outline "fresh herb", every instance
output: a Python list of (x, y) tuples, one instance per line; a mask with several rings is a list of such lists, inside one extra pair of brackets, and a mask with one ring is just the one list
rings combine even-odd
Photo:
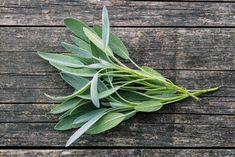
[[(66, 130), (75, 128), (79, 128), (69, 139), (66, 145), (67, 147), (85, 133), (90, 134), (98, 134), (114, 127), (133, 116), (138, 112), (154, 112), (160, 110), (164, 105), (182, 100), (189, 97), (199, 100), (198, 96), (204, 93), (217, 90), (219, 88), (214, 88), (203, 90), (188, 90), (174, 84), (169, 80), (153, 69), (145, 66), (141, 67), (136, 64), (129, 56), (127, 49), (121, 40), (115, 35), (109, 32), (110, 27), (107, 9), (104, 6), (102, 16), (102, 26), (96, 25), (92, 28), (82, 22), (72, 18), (67, 18), (63, 21), (67, 27), (73, 34), (71, 38), (74, 44), (62, 43), (63, 47), (69, 52), (67, 53), (59, 54), (42, 52), (38, 52), (38, 55), (49, 62), (53, 66), (59, 70), (62, 78), (71, 86), (76, 90), (72, 94), (65, 96), (47, 96), (52, 99), (62, 102), (52, 109), (50, 113), (59, 114), (63, 113), (59, 118), (60, 120), (55, 127), (56, 130)], [(129, 60), (137, 69), (131, 69), (120, 61), (120, 57), (123, 60)]]

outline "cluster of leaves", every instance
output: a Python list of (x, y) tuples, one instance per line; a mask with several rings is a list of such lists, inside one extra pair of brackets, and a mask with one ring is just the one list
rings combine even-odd
[[(74, 128), (79, 128), (69, 139), (66, 146), (70, 145), (84, 133), (91, 134), (98, 134), (114, 127), (133, 116), (138, 112), (154, 112), (159, 110), (164, 105), (184, 99), (188, 97), (192, 97), (198, 100), (198, 96), (203, 93), (219, 89), (215, 88), (204, 90), (187, 90), (175, 85), (169, 80), (153, 69), (145, 66), (139, 67), (129, 56), (127, 49), (121, 40), (115, 35), (109, 32), (109, 24), (108, 13), (104, 6), (102, 16), (102, 26), (96, 25), (91, 28), (82, 22), (72, 18), (67, 18), (63, 21), (67, 27), (73, 34), (71, 38), (74, 44), (62, 43), (63, 47), (69, 52), (60, 54), (43, 52), (38, 52), (39, 55), (60, 71), (62, 79), (76, 90), (71, 95), (65, 96), (54, 96), (46, 95), (50, 98), (62, 102), (52, 109), (50, 113), (57, 114), (63, 114), (59, 117), (59, 121), (54, 128), (57, 130), (66, 130)], [(118, 58), (128, 60), (136, 66), (136, 69), (132, 69), (123, 64)]]

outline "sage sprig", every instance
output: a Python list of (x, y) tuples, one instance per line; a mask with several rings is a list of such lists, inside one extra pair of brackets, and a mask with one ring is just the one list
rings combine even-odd
[[(67, 18), (63, 21), (72, 34), (71, 38), (73, 44), (63, 42), (62, 46), (66, 49), (67, 53), (60, 54), (43, 52), (38, 52), (38, 55), (49, 62), (49, 63), (60, 71), (61, 76), (70, 86), (74, 88), (74, 92), (69, 95), (63, 96), (52, 96), (45, 94), (50, 98), (62, 102), (52, 109), (50, 113), (57, 114), (62, 114), (58, 122), (55, 127), (56, 130), (67, 130), (77, 128), (78, 130), (71, 136), (66, 145), (67, 147), (80, 137), (83, 133), (92, 134), (96, 134), (101, 133), (114, 127), (133, 116), (138, 112), (154, 112), (160, 110), (164, 105), (176, 102), (191, 97), (199, 101), (198, 96), (204, 93), (217, 90), (219, 88), (214, 88), (203, 90), (188, 90), (174, 84), (154, 69), (145, 66), (141, 67), (136, 64), (130, 57), (127, 49), (121, 39), (109, 31), (109, 21), (107, 9), (104, 6), (102, 16), (102, 26), (98, 25), (91, 27), (80, 21), (72, 18)], [(134, 69), (130, 68), (121, 62), (120, 59), (125, 60), (129, 60), (136, 68)]]

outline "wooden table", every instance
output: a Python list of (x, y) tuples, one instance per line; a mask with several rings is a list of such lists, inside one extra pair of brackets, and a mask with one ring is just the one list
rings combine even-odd
[[(197, 157), (218, 156), (235, 156), (235, 27), (235, 4), (233, 0), (219, 0), (215, 1), (209, 0), (198, 2), (189, 0), (185, 2), (111, 0), (89, 0), (85, 2), (81, 0), (0, 0), (0, 124), (0, 156), (54, 156), (98, 156), (103, 157), (118, 156), (144, 156), (148, 157), (157, 156)], [(129, 49), (131, 56), (138, 64), (151, 66), (160, 71), (178, 85), (193, 89), (221, 86), (221, 91), (205, 95), (200, 102), (189, 99), (185, 101), (167, 106), (157, 113), (140, 114), (110, 131), (102, 134), (93, 136), (85, 135), (78, 141), (68, 148), (64, 148), (66, 141), (74, 131), (61, 132), (53, 130), (58, 117), (50, 114), (50, 109), (57, 103), (46, 98), (42, 93), (48, 93), (54, 95), (60, 95), (72, 92), (70, 88), (61, 80), (56, 70), (36, 55), (36, 51), (64, 51), (60, 44), (63, 41), (70, 41), (68, 32), (63, 25), (63, 18), (70, 16), (86, 21), (90, 25), (100, 23), (102, 4), (106, 5), (109, 11), (112, 26), (111, 30), (123, 39)]]

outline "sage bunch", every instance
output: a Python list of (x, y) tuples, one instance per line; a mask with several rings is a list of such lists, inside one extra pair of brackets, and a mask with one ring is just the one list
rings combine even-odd
[[(67, 141), (66, 146), (69, 146), (83, 134), (98, 134), (108, 130), (114, 127), (133, 116), (138, 112), (155, 112), (159, 110), (165, 105), (179, 101), (191, 97), (199, 101), (198, 96), (204, 93), (217, 90), (219, 88), (214, 88), (203, 90), (188, 90), (178, 86), (173, 83), (151, 67), (143, 66), (138, 66), (130, 57), (127, 49), (122, 41), (114, 34), (110, 32), (110, 27), (107, 9), (104, 6), (102, 14), (102, 25), (95, 25), (91, 27), (80, 21), (72, 18), (65, 18), (64, 24), (72, 34), (71, 37), (73, 44), (63, 42), (62, 45), (68, 53), (58, 53), (38, 52), (39, 56), (48, 61), (53, 66), (60, 71), (61, 78), (68, 83), (75, 90), (72, 94), (64, 96), (51, 96), (46, 94), (48, 97), (61, 103), (54, 107), (50, 112), (54, 114), (61, 114), (59, 121), (54, 128), (57, 130), (67, 130), (76, 128), (78, 129)], [(119, 60), (127, 60), (136, 67), (135, 69), (129, 68)]]

